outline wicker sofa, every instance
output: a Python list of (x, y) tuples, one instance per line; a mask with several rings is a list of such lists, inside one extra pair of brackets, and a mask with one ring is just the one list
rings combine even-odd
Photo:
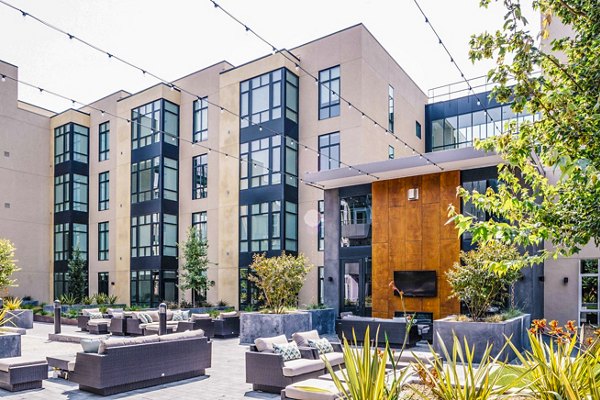
[(211, 367), (212, 342), (205, 337), (202, 330), (193, 331), (161, 336), (146, 336), (134, 338), (115, 338), (101, 341), (98, 353), (77, 353), (75, 367), (68, 379), (79, 384), (79, 389), (106, 396), (113, 394), (204, 375), (206, 369)]
[[(366, 328), (370, 327), (370, 337), (374, 338), (378, 331), (378, 346), (385, 346), (386, 335), (389, 342), (390, 347), (402, 347), (405, 338), (407, 323), (396, 320), (365, 317), (350, 316), (336, 321), (336, 332), (339, 338), (346, 337), (350, 343), (353, 339), (353, 334), (355, 334), (358, 343), (362, 343), (364, 340)], [(418, 333), (417, 326), (412, 325), (407, 338), (407, 346), (414, 346), (421, 338)]]
[(294, 339), (298, 345), (303, 358), (289, 361), (284, 361), (282, 356), (273, 352), (272, 343), (283, 344), (288, 342), (284, 335), (268, 338), (260, 338), (255, 340), (255, 345), (251, 345), (246, 354), (246, 383), (252, 384), (253, 389), (273, 393), (279, 393), (288, 385), (312, 378), (316, 378), (326, 373), (326, 364), (320, 357), (326, 357), (333, 367), (343, 366), (343, 357), (342, 348), (339, 343), (332, 343), (335, 352), (319, 356), (318, 350), (304, 346), (305, 342), (302, 338), (318, 338), (318, 333), (314, 331), (294, 333)]
[(240, 333), (240, 317), (238, 312), (232, 311), (234, 312), (221, 313), (219, 318), (213, 320), (214, 322), (214, 336), (218, 338), (227, 338), (238, 337)]

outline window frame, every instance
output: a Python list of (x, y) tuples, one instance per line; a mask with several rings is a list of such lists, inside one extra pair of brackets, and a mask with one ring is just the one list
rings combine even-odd
[(208, 194), (208, 153), (204, 153), (197, 156), (193, 157), (192, 162), (192, 200), (207, 198)]
[(98, 211), (102, 211), (109, 210), (110, 192), (110, 178), (109, 171), (105, 171), (98, 174)]
[(192, 213), (192, 227), (196, 229), (200, 237), (203, 241), (207, 241), (208, 237), (208, 216), (207, 211), (200, 211)]
[(324, 241), (325, 237), (325, 231), (324, 210), (325, 212), (324, 200), (319, 200), (317, 208), (319, 219), (317, 233), (318, 231), (317, 240), (317, 251), (324, 251), (325, 247)]
[(422, 139), (422, 127), (419, 121), (415, 121), (415, 134), (418, 139)]
[(393, 133), (394, 132), (395, 112), (395, 108), (394, 89), (392, 85), (388, 85), (388, 131)]
[[(341, 68), (339, 64), (338, 65), (324, 69), (319, 71), (318, 80), (319, 91), (318, 92), (318, 112), (319, 120), (323, 120), (340, 116), (341, 110), (340, 94), (341, 92)], [(323, 97), (326, 93), (328, 99), (327, 103), (323, 103)], [(332, 79), (331, 74), (337, 69), (337, 76)], [(337, 83), (337, 91), (331, 88), (333, 83)], [(327, 73), (327, 77), (324, 78), (325, 73)]]
[[(196, 143), (208, 140), (208, 96), (193, 101), (193, 122), (192, 141)], [(199, 123), (200, 127), (197, 127)]]
[[(340, 131), (336, 132), (333, 132), (321, 135), (318, 136), (318, 148), (319, 152), (318, 161), (318, 171), (336, 169), (340, 168), (341, 152), (341, 142)], [(339, 155), (337, 159), (331, 157), (331, 148), (337, 147)], [(327, 168), (322, 168), (322, 157), (327, 157)], [(325, 145), (321, 144), (323, 138), (327, 138), (328, 143)], [(331, 139), (335, 135), (337, 138), (337, 143), (332, 143)], [(327, 155), (322, 151), (327, 148)]]
[(98, 261), (109, 261), (109, 223), (108, 221), (98, 222)]
[[(600, 259), (592, 258), (579, 259), (578, 272), (578, 324), (581, 324), (583, 314), (596, 314), (596, 325), (600, 320), (600, 296), (598, 292), (600, 288)], [(590, 309), (583, 307), (583, 279), (587, 277), (588, 278), (596, 278), (597, 291), (596, 292), (596, 309)], [(583, 263), (587, 261), (596, 261), (597, 265), (596, 273), (583, 273), (582, 271)]]
[[(280, 68), (240, 82), (240, 129), (246, 128), (253, 125), (259, 125), (264, 123), (282, 118), (284, 114), (283, 105), (283, 90), (286, 80), (284, 76), (285, 68)], [(268, 105), (266, 109), (254, 113), (253, 107), (255, 100), (255, 94), (264, 87), (268, 88), (267, 101)]]
[(106, 121), (106, 122), (99, 124), (99, 129), (98, 127), (99, 133), (99, 162), (109, 160), (110, 148), (110, 121)]

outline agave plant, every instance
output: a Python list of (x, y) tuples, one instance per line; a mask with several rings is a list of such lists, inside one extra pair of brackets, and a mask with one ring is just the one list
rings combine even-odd
[(60, 302), (65, 305), (72, 305), (76, 304), (78, 299), (72, 294), (67, 293), (60, 296)]
[(20, 298), (16, 297), (5, 297), (3, 301), (3, 307), (7, 310), (13, 311), (16, 310), (21, 309), (22, 301)]
[[(491, 357), (492, 345), (487, 346), (481, 361), (477, 367), (474, 363), (474, 347), (470, 348), (465, 338), (464, 343), (464, 350), (458, 338), (454, 335), (452, 351), (448, 350), (443, 341), (438, 336), (442, 353), (447, 363), (429, 345), (433, 358), (430, 362), (426, 362), (416, 357), (418, 373), (423, 383), (427, 386), (431, 393), (426, 392), (416, 386), (411, 386), (411, 390), (422, 399), (429, 400), (432, 393), (436, 399), (445, 400), (482, 400), (509, 398), (515, 395), (507, 393), (515, 388), (527, 372), (506, 369), (506, 365), (498, 361), (507, 345), (506, 343), (496, 357)], [(515, 375), (505, 380), (508, 375)]]
[(112, 305), (116, 304), (118, 300), (118, 296), (114, 295), (108, 295), (107, 298), (107, 304)]
[(0, 308), (0, 328), (5, 325), (9, 323), (11, 323), (12, 316), (7, 316), (8, 312), (9, 311), (5, 308)]
[(98, 293), (94, 295), (95, 300), (98, 305), (103, 304), (108, 304), (108, 295), (107, 295), (104, 293)]

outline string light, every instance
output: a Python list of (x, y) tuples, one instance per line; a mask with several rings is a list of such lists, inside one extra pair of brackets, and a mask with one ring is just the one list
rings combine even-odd
[(4, 75), (1, 76), (1, 81), (4, 82), (6, 82), (6, 76)]

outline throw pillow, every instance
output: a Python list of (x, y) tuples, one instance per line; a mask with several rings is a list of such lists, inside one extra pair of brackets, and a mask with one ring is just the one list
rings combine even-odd
[(183, 314), (181, 311), (174, 311), (172, 317), (172, 321), (184, 321)]
[(100, 344), (100, 339), (81, 339), (80, 341), (82, 348), (85, 353), (98, 353), (98, 351)]
[(184, 310), (186, 311), (181, 311), (184, 322), (185, 321), (189, 320), (190, 316), (190, 311), (188, 310)]
[(152, 323), (153, 321), (151, 316), (147, 313), (140, 313), (139, 316), (140, 320), (144, 323)]
[(90, 320), (95, 319), (102, 319), (103, 317), (102, 313), (98, 312), (89, 312), (88, 315), (90, 319)]
[(297, 332), (292, 335), (292, 339), (296, 342), (299, 347), (305, 347), (309, 346), (308, 340), (312, 339), (315, 340), (320, 338), (317, 330), (310, 330), (312, 331), (301, 332)]
[(308, 342), (309, 346), (317, 349), (320, 355), (333, 352), (334, 350), (331, 344), (326, 338), (321, 338), (323, 339), (309, 339)]
[(288, 361), (302, 358), (301, 357), (301, 354), (299, 349), (295, 342), (291, 342), (286, 344), (281, 344), (273, 343), (273, 350), (275, 354), (279, 354), (283, 357), (283, 361)]

